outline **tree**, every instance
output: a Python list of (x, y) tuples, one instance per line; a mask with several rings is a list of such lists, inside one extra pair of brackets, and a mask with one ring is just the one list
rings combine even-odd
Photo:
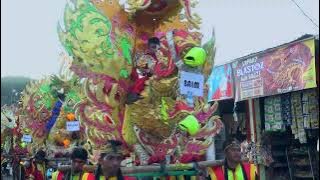
[(7, 77), (2, 77), (1, 80), (1, 106), (3, 106), (5, 104), (11, 105), (11, 104), (15, 103), (20, 99), (20, 95), (23, 90), (28, 83), (28, 82), (32, 80), (32, 79), (26, 77), (22, 77), (16, 76), (18, 77), (9, 76)]

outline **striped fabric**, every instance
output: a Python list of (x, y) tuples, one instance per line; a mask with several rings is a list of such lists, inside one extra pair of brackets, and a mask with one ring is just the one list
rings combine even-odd
[[(57, 171), (53, 173), (52, 176), (52, 180), (62, 180), (64, 179), (64, 175), (63, 172)], [(81, 179), (82, 180), (93, 180), (95, 179), (94, 174), (90, 173), (84, 173)], [(79, 175), (74, 175), (76, 176), (72, 176), (72, 180), (80, 180), (79, 177)]]
[[(245, 180), (245, 177), (243, 173), (244, 172), (246, 173), (248, 180), (255, 180), (256, 178), (256, 168), (254, 164), (243, 163), (244, 170), (243, 171), (240, 163), (236, 168), (235, 171), (228, 169), (228, 180)], [(224, 177), (224, 166), (219, 166), (217, 167), (212, 167), (208, 168), (208, 170), (209, 176), (211, 180), (225, 180)]]

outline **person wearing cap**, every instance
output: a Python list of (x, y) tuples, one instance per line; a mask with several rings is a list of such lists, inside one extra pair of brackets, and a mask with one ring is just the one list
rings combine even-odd
[(53, 173), (52, 174), (52, 180), (94, 180), (94, 174), (92, 173), (86, 172), (85, 173), (83, 168), (87, 161), (88, 157), (88, 152), (83, 148), (78, 147), (74, 148), (71, 154), (71, 169), (65, 171), (59, 170)]
[(227, 140), (223, 143), (223, 147), (225, 155), (225, 160), (223, 165), (222, 166), (210, 167), (208, 168), (209, 178), (212, 180), (254, 180), (258, 179), (255, 166), (256, 165), (243, 162), (241, 162), (241, 151), (240, 142), (233, 138)]
[(120, 167), (122, 165), (120, 165), (124, 158), (124, 154), (121, 141), (113, 140), (109, 140), (103, 149), (101, 149), (101, 152), (97, 168), (95, 172), (95, 180), (134, 180), (135, 178), (123, 176)]
[(24, 166), (25, 170), (25, 178), (28, 179), (41, 180), (45, 180), (45, 176), (46, 168), (47, 161), (45, 157), (46, 157), (46, 152), (42, 150), (39, 150), (35, 155), (35, 156), (30, 159), (31, 160), (25, 161), (22, 165)]

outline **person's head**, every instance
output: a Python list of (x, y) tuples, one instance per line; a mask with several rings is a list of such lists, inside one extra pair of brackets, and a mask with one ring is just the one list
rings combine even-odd
[(46, 152), (44, 150), (41, 150), (37, 151), (37, 152), (34, 157), (35, 162), (38, 163), (42, 163), (46, 161), (46, 157), (45, 159), (46, 155)]
[(153, 37), (149, 39), (148, 42), (148, 49), (152, 52), (154, 53), (157, 52), (157, 51), (160, 47), (160, 42), (159, 38), (155, 37)]
[(102, 172), (109, 175), (110, 176), (117, 176), (120, 172), (120, 165), (124, 157), (123, 154), (122, 143), (119, 141), (113, 140), (109, 140), (106, 146), (106, 148), (101, 154), (99, 159), (99, 163)]
[(241, 151), (240, 142), (234, 138), (230, 138), (223, 143), (223, 147), (226, 158), (229, 162), (238, 163), (242, 162), (241, 161)]
[(72, 170), (76, 173), (81, 172), (83, 169), (83, 167), (87, 161), (88, 157), (88, 153), (84, 148), (80, 148), (78, 147), (74, 149), (73, 150), (70, 157), (72, 161)]

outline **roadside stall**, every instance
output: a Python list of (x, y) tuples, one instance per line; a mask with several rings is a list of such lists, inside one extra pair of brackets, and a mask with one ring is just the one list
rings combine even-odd
[[(243, 101), (248, 100), (251, 108), (250, 117), (251, 126), (254, 131), (251, 135), (256, 140), (257, 152), (257, 160), (259, 164), (263, 164), (260, 169), (264, 174), (264, 166), (271, 168), (278, 173), (267, 177), (283, 177), (289, 179), (312, 177), (319, 177), (317, 163), (313, 160), (315, 156), (316, 144), (318, 139), (319, 117), (318, 90), (316, 80), (315, 39), (313, 36), (305, 36), (292, 42), (235, 60), (232, 64), (234, 74), (235, 90), (235, 101)], [(269, 157), (267, 152), (272, 152), (272, 158)]]

